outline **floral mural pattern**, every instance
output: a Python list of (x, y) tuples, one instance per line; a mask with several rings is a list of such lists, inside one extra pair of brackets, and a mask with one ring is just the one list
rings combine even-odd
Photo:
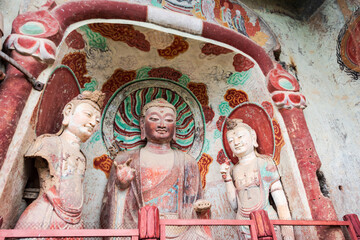
[(110, 172), (113, 161), (107, 154), (104, 154), (100, 156), (93, 159), (93, 167), (96, 169), (100, 170), (104, 172), (107, 178), (109, 177)]
[(68, 66), (74, 73), (82, 89), (83, 87), (84, 89), (84, 85), (91, 82), (91, 77), (84, 76), (88, 73), (86, 66), (86, 57), (85, 53), (79, 52), (73, 52), (75, 53), (70, 53), (64, 56), (62, 60), (62, 64)]
[(254, 63), (249, 59), (241, 54), (236, 54), (233, 59), (233, 65), (236, 71), (238, 72), (247, 71), (252, 68), (254, 67)]
[(119, 24), (103, 23), (94, 23), (88, 25), (89, 27), (92, 31), (100, 33), (103, 37), (109, 38), (115, 41), (121, 41), (127, 43), (128, 46), (137, 48), (138, 49), (144, 51), (150, 51), (150, 43), (145, 39), (145, 35), (139, 31), (134, 29), (134, 27), (130, 25)]
[(233, 52), (232, 50), (225, 48), (214, 44), (208, 43), (206, 43), (202, 46), (201, 51), (202, 53), (206, 55), (215, 55), (217, 56), (221, 54), (225, 54)]
[(203, 83), (196, 83), (190, 82), (188, 85), (188, 87), (194, 94), (200, 103), (201, 105), (205, 106), (209, 104), (209, 98), (207, 94), (207, 88), (205, 84)]
[(172, 59), (176, 57), (182, 53), (186, 52), (188, 50), (189, 46), (188, 42), (182, 37), (178, 36), (175, 36), (174, 40), (171, 45), (163, 49), (159, 49), (157, 50), (159, 55), (160, 56), (166, 59)]
[(226, 92), (225, 96), (224, 94), (224, 99), (229, 103), (230, 107), (234, 108), (235, 107), (240, 104), (248, 101), (248, 96), (245, 91), (233, 89), (228, 89)]
[(121, 69), (116, 69), (112, 75), (106, 82), (102, 87), (102, 89), (101, 89), (106, 95), (105, 103), (107, 101), (118, 88), (124, 84), (129, 82), (135, 79), (136, 75), (136, 72), (134, 71), (125, 71)]

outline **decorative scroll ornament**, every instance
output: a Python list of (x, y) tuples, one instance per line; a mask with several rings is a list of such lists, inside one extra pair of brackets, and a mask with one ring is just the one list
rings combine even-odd
[(295, 107), (298, 108), (306, 108), (306, 100), (305, 96), (299, 93), (299, 85), (295, 77), (283, 69), (280, 64), (276, 64), (276, 67), (269, 72), (267, 77), (268, 81), (268, 89), (272, 96), (273, 101), (278, 108), (282, 108), (291, 109)]
[(273, 101), (278, 108), (282, 108), (291, 109), (295, 107), (298, 108), (302, 108), (302, 109), (306, 108), (306, 101), (305, 96), (298, 92), (277, 91), (276, 91), (272, 93), (271, 93)]
[(51, 63), (55, 61), (56, 49), (56, 45), (52, 41), (45, 39), (32, 37), (19, 34), (11, 34), (8, 39), (6, 43), (6, 47), (9, 49), (14, 49), (20, 53), (34, 56), (46, 62)]

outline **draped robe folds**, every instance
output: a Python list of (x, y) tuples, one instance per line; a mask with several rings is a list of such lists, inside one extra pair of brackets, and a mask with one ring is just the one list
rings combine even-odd
[[(138, 218), (138, 211), (141, 207), (145, 206), (144, 199), (152, 199), (162, 195), (178, 181), (178, 188), (177, 215), (175, 218), (185, 219), (196, 218), (196, 215), (193, 210), (193, 205), (197, 199), (202, 198), (202, 191), (199, 170), (196, 162), (194, 158), (187, 154), (178, 150), (174, 150), (174, 163), (173, 168), (169, 171), (169, 175), (151, 189), (143, 192), (141, 187), (140, 150), (133, 150), (120, 153), (115, 160), (118, 164), (124, 164), (128, 159), (132, 159), (130, 167), (135, 169), (135, 178), (131, 183), (130, 187), (126, 189), (120, 189), (117, 181), (115, 165), (112, 167), (103, 200), (101, 215), (101, 227), (110, 229), (125, 228), (137, 228)], [(160, 216), (166, 218), (170, 218), (167, 214), (160, 211)]]
[(83, 203), (83, 183), (86, 165), (84, 156), (75, 158), (68, 153), (64, 151), (64, 147), (59, 136), (48, 134), (44, 134), (36, 139), (25, 154), (25, 158), (35, 158), (35, 166), (42, 171), (48, 171), (48, 178), (42, 180), (40, 172), (39, 174), (41, 186), (39, 197), (28, 206), (21, 216), (14, 228), (23, 229), (83, 229), (83, 223), (81, 220), (81, 215)]

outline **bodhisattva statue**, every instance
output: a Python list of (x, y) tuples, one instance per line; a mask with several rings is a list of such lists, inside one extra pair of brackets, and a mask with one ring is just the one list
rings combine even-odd
[[(267, 211), (270, 219), (274, 219), (291, 220), (290, 212), (277, 169), (271, 157), (257, 153), (255, 148), (258, 147), (256, 133), (249, 125), (243, 123), (241, 119), (228, 119), (226, 122), (227, 131), (226, 138), (233, 155), (237, 157), (239, 161), (230, 169), (230, 160), (221, 165), (221, 173), (225, 183), (228, 201), (233, 209), (236, 213), (236, 219), (240, 219), (244, 220), (249, 219), (249, 214), (253, 211), (263, 209)], [(287, 240), (294, 239), (294, 235), (292, 227), (282, 227), (281, 232), (282, 237)], [(239, 230), (240, 239), (250, 239), (249, 227), (241, 227)], [(276, 205), (277, 213), (269, 202), (269, 195), (270, 193)]]
[[(205, 200), (201, 200), (202, 194), (200, 175), (197, 163), (193, 157), (179, 150), (172, 149), (170, 142), (175, 139), (176, 131), (176, 111), (175, 107), (164, 99), (160, 98), (147, 103), (143, 108), (141, 113), (140, 122), (141, 138), (147, 140), (145, 147), (136, 150), (120, 152), (115, 160), (111, 170), (107, 186), (105, 191), (101, 216), (101, 227), (113, 229), (122, 228), (137, 228), (138, 220), (138, 211), (142, 206), (150, 205), (158, 207), (160, 214), (160, 218), (171, 219), (186, 219), (200, 217), (208, 212), (211, 206), (209, 202)], [(193, 236), (188, 239), (205, 239), (209, 237), (201, 230), (192, 232)], [(177, 233), (168, 233), (185, 240), (187, 231), (176, 229)]]
[(61, 130), (56, 134), (45, 134), (38, 137), (25, 154), (25, 158), (34, 158), (39, 177), (40, 185), (40, 193), (38, 198), (28, 206), (21, 216), (17, 223), (15, 228), (26, 229), (79, 229), (83, 228), (83, 223), (81, 217), (84, 196), (83, 193), (83, 183), (86, 165), (86, 159), (80, 148), (80, 144), (86, 141), (93, 133), (100, 120), (100, 110), (103, 104), (104, 94), (99, 91), (90, 92), (85, 91), (66, 104), (63, 110), (63, 118)]

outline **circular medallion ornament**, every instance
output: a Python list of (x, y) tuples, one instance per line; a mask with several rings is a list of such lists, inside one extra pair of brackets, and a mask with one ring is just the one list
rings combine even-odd
[(343, 69), (355, 79), (357, 79), (360, 75), (360, 8), (354, 12), (352, 16), (343, 27), (340, 32), (338, 37), (337, 54), (338, 62)]
[(23, 14), (18, 17), (13, 21), (13, 25), (14, 33), (17, 33), (26, 35), (39, 37), (46, 38), (57, 34), (60, 28), (59, 22), (46, 10), (41, 10), (34, 12), (28, 12)]
[(117, 90), (107, 104), (102, 122), (102, 131), (104, 142), (109, 150), (115, 148), (121, 151), (126, 150), (132, 150), (144, 146), (146, 142), (141, 140), (139, 123), (141, 115), (141, 109), (147, 103), (158, 98), (163, 98), (175, 106), (177, 111), (176, 126), (176, 141), (172, 143), (172, 147), (187, 152), (195, 158), (199, 157), (204, 143), (205, 133), (205, 128), (204, 117), (200, 103), (196, 99), (194, 95), (187, 89), (180, 85), (172, 81), (151, 79), (130, 82)]
[[(261, 154), (269, 155), (274, 156), (275, 148), (275, 141), (274, 132), (273, 128), (272, 121), (264, 108), (257, 104), (253, 103), (246, 102), (237, 106), (228, 116), (229, 119), (242, 119), (244, 123), (248, 125), (255, 130), (257, 137), (257, 141), (258, 145), (257, 152)], [(222, 133), (223, 147), (226, 155), (235, 165), (238, 161), (238, 157), (234, 156), (227, 141), (226, 135), (227, 131), (226, 124), (226, 120), (225, 120), (222, 127)]]
[(270, 92), (279, 91), (292, 91), (296, 92), (299, 91), (299, 85), (295, 77), (283, 69), (281, 65), (280, 64), (276, 64), (275, 68), (270, 71), (267, 76), (268, 80), (268, 88)]
[(39, 35), (45, 32), (45, 28), (43, 24), (39, 22), (29, 21), (20, 27), (20, 32), (27, 35)]

